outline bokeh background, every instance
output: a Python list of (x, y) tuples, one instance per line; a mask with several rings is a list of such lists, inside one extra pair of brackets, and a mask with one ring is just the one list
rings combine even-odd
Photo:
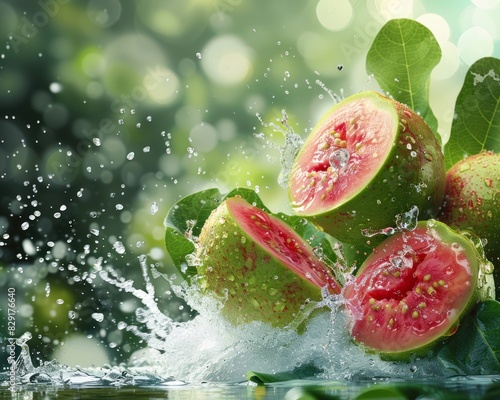
[[(139, 257), (147, 254), (147, 264), (179, 281), (164, 248), (164, 219), (170, 207), (181, 197), (214, 186), (224, 192), (239, 185), (256, 190), (272, 211), (288, 211), (286, 190), (277, 184), (283, 134), (261, 123), (280, 125), (285, 110), (288, 127), (305, 138), (320, 116), (334, 104), (334, 99), (378, 86), (364, 71), (365, 56), (375, 35), (388, 19), (404, 17), (416, 19), (431, 29), (441, 46), (444, 56), (432, 75), (430, 90), (431, 102), (444, 143), (449, 134), (455, 100), (469, 66), (481, 56), (500, 56), (500, 0), (447, 1), (415, 0), (307, 0), (296, 2), (281, 0), (145, 0), (130, 2), (115, 0), (0, 0), (0, 289), (2, 366), (7, 364), (7, 288), (16, 288), (16, 337), (28, 331), (33, 337), (28, 341), (35, 364), (55, 358), (64, 363), (83, 366), (122, 363), (144, 344), (121, 327), (134, 322), (138, 299), (95, 277), (94, 263), (110, 266), (140, 289), (143, 285)], [(175, 321), (186, 321), (195, 314), (172, 291), (163, 279), (153, 280), (160, 308)]]

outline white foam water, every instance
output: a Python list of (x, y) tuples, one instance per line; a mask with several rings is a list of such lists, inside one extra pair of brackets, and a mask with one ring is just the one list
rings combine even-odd
[[(236, 326), (231, 325), (219, 313), (220, 304), (211, 298), (200, 294), (196, 285), (174, 285), (170, 278), (147, 266), (146, 257), (142, 256), (140, 260), (146, 290), (135, 288), (132, 282), (117, 279), (111, 267), (104, 269), (98, 268), (99, 275), (105, 282), (122, 288), (141, 301), (143, 305), (136, 313), (138, 325), (130, 325), (125, 328), (144, 340), (147, 346), (133, 355), (128, 366), (167, 379), (186, 382), (243, 382), (248, 371), (275, 373), (294, 370), (303, 366), (311, 366), (315, 378), (343, 380), (367, 379), (381, 376), (395, 378), (438, 377), (443, 375), (442, 369), (436, 360), (425, 358), (401, 363), (384, 361), (377, 356), (366, 353), (362, 347), (353, 343), (349, 335), (343, 313), (341, 296), (331, 296), (324, 290), (324, 300), (316, 306), (324, 311), (312, 313), (303, 333), (298, 333), (292, 329), (277, 329), (259, 322)], [(158, 309), (150, 274), (155, 279), (166, 279), (175, 294), (182, 298), (200, 314), (188, 322), (176, 323)]]
[[(154, 266), (148, 266), (146, 256), (140, 256), (139, 262), (143, 272), (145, 290), (135, 287), (137, 283), (118, 277), (113, 268), (96, 261), (95, 273), (107, 284), (116, 286), (142, 302), (142, 306), (136, 310), (136, 323), (125, 328), (142, 339), (146, 345), (143, 349), (138, 349), (131, 357), (127, 365), (85, 369), (73, 369), (57, 363), (57, 359), (35, 367), (31, 361), (27, 344), (29, 336), (17, 344), (22, 348), (18, 361), (18, 374), (23, 382), (42, 382), (83, 384), (100, 383), (117, 385), (132, 384), (147, 381), (151, 383), (172, 382), (192, 383), (209, 382), (243, 382), (248, 371), (255, 371), (270, 374), (306, 368), (310, 375), (302, 378), (355, 381), (382, 377), (408, 379), (445, 376), (437, 360), (429, 358), (417, 359), (407, 362), (395, 362), (383, 361), (376, 355), (366, 353), (362, 347), (353, 343), (349, 335), (343, 312), (341, 297), (330, 295), (325, 289), (323, 301), (315, 306), (323, 312), (315, 311), (310, 317), (303, 332), (299, 333), (293, 329), (280, 329), (258, 322), (237, 326), (229, 324), (219, 312), (220, 303), (209, 297), (200, 295), (196, 285), (174, 285), (171, 278), (157, 271)], [(183, 298), (199, 315), (187, 322), (175, 322), (158, 308), (152, 279), (165, 279), (176, 295)]]

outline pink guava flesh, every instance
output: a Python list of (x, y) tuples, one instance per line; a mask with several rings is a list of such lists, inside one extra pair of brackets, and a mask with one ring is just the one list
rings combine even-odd
[(299, 276), (320, 288), (327, 286), (330, 292), (336, 294), (340, 294), (340, 286), (329, 272), (327, 267), (315, 256), (311, 247), (285, 223), (279, 219), (270, 215), (257, 207), (250, 205), (242, 198), (234, 197), (227, 200), (227, 206), (229, 210), (249, 237), (277, 259), (284, 265)]
[(315, 127), (315, 131), (322, 134), (312, 135), (300, 154), (290, 182), (290, 193), (294, 210), (303, 215), (320, 213), (340, 204), (354, 196), (368, 184), (381, 168), (392, 148), (392, 144), (397, 133), (398, 122), (396, 113), (387, 107), (388, 103), (371, 97), (361, 98), (350, 103), (348, 107), (338, 108), (336, 112), (330, 114)]
[(345, 287), (344, 294), (351, 323), (351, 334), (356, 341), (372, 349), (382, 353), (393, 354), (412, 351), (424, 347), (444, 335), (449, 334), (453, 327), (457, 326), (460, 317), (472, 298), (476, 285), (477, 267), (471, 264), (471, 249), (461, 240), (453, 240), (460, 235), (451, 232), (447, 227), (435, 229), (421, 223), (414, 231), (395, 234), (378, 246), (365, 262), (354, 280)]

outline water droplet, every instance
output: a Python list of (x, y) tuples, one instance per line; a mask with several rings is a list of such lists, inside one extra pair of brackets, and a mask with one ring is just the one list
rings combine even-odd
[(98, 322), (102, 322), (104, 319), (104, 315), (101, 313), (93, 313), (92, 312), (91, 317)]
[(30, 224), (27, 222), (23, 222), (21, 226), (22, 231), (23, 230), (27, 230), (29, 228)]
[(150, 211), (151, 215), (153, 215), (157, 212), (159, 208), (157, 203), (155, 201), (151, 206)]
[(101, 140), (98, 138), (93, 138), (93, 143), (97, 146), (101, 146)]
[(413, 206), (410, 210), (404, 213), (396, 215), (396, 225), (398, 230), (404, 230), (411, 231), (415, 229), (417, 225), (418, 221), (419, 210), (417, 206)]
[(250, 298), (250, 301), (252, 305), (255, 309), (259, 309), (260, 308), (260, 304), (256, 298), (252, 298), (251, 300)]
[(126, 160), (133, 160), (135, 156), (135, 153), (134, 152), (130, 152), (131, 153), (128, 153), (126, 158), (128, 159)]
[(463, 172), (470, 169), (470, 164), (465, 162), (461, 164), (459, 170), (461, 172)]
[(339, 148), (335, 150), (334, 150), (330, 156), (329, 158), (329, 162), (333, 169), (339, 170), (343, 168), (347, 165), (350, 158), (350, 154), (348, 150), (344, 148)]
[(126, 323), (122, 321), (120, 321), (119, 323), (118, 321), (117, 328), (120, 330), (122, 330), (126, 328), (127, 327), (127, 323)]
[(127, 251), (126, 250), (124, 246), (121, 241), (116, 241), (113, 245), (113, 247), (118, 254), (123, 254)]
[(391, 256), (389, 260), (392, 266), (396, 268), (402, 268), (404, 263), (404, 261), (402, 257), (398, 256)]
[(200, 59), (202, 58), (202, 56), (200, 52), (197, 52), (196, 55), (197, 58)]

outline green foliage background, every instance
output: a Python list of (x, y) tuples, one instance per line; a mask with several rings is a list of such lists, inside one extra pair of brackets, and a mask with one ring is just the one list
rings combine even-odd
[[(29, 331), (33, 336), (29, 343), (41, 360), (48, 360), (63, 343), (77, 334), (100, 345), (110, 362), (124, 362), (141, 344), (138, 339), (116, 328), (119, 321), (133, 322), (136, 303), (125, 294), (92, 276), (93, 265), (98, 259), (141, 286), (141, 272), (137, 256), (148, 254), (148, 262), (170, 276), (176, 271), (164, 248), (164, 219), (173, 202), (193, 192), (212, 187), (224, 192), (238, 186), (254, 189), (273, 212), (288, 211), (286, 191), (276, 183), (280, 168), (278, 147), (284, 143), (282, 134), (260, 124), (258, 117), (279, 125), (285, 109), (290, 127), (305, 138), (323, 112), (334, 104), (330, 92), (340, 96), (378, 87), (365, 71), (366, 54), (378, 31), (389, 18), (416, 17), (433, 12), (446, 20), (450, 29), (448, 42), (457, 45), (462, 32), (477, 23), (469, 15), (489, 14), (494, 21), (500, 10), (484, 10), (465, 0), (445, 4), (429, 1), (350, 1), (351, 21), (337, 30), (326, 27), (317, 5), (330, 3), (316, 0), (298, 2), (250, 0), (118, 1), (20, 0), (0, 2), (0, 139), (0, 288), (16, 287), (16, 335)], [(445, 142), (449, 133), (455, 100), (469, 65), (461, 59), (454, 73), (445, 79), (430, 79), (431, 104)], [(183, 302), (170, 294), (167, 283), (155, 280), (160, 308), (176, 320), (188, 320), (192, 315)], [(500, 56), (497, 31), (492, 56)], [(8, 328), (2, 313), (1, 337)], [(0, 309), (6, 310), (7, 297), (0, 298)], [(263, 131), (269, 143), (254, 136)], [(102, 323), (91, 316), (102, 312)], [(484, 18), (484, 29), (492, 30)], [(124, 253), (116, 243), (124, 244)]]

